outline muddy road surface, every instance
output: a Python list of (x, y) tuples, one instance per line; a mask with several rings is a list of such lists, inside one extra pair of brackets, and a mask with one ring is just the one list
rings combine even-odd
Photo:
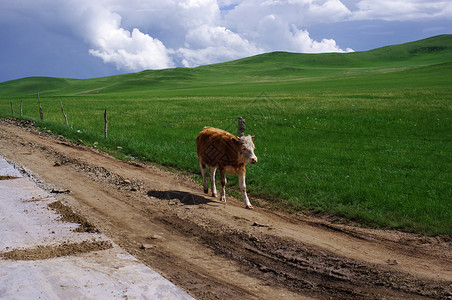
[(63, 203), (70, 206), (98, 229), (141, 261), (198, 299), (452, 299), (452, 249), (450, 237), (428, 237), (388, 230), (367, 229), (336, 222), (330, 218), (322, 218), (301, 214), (288, 214), (267, 209), (265, 202), (260, 200), (259, 207), (252, 210), (245, 209), (242, 201), (229, 197), (227, 204), (203, 194), (201, 185), (189, 177), (141, 163), (121, 161), (101, 152), (46, 133), (40, 133), (27, 122), (0, 119), (0, 155), (22, 167), (25, 173), (33, 174), (34, 180), (51, 192)]

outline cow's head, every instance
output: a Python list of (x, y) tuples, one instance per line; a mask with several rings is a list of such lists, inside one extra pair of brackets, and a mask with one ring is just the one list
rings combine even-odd
[(245, 163), (249, 163), (252, 164), (256, 163), (258, 159), (257, 158), (254, 152), (255, 148), (255, 146), (253, 142), (254, 136), (247, 135), (249, 136), (240, 136), (238, 139), (238, 143), (240, 147), (240, 155), (243, 159)]

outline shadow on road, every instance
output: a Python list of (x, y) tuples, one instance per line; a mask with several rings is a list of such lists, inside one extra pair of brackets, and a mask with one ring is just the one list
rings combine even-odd
[(210, 203), (215, 201), (213, 201), (208, 199), (202, 196), (196, 195), (188, 192), (169, 190), (170, 191), (149, 190), (146, 195), (153, 197), (164, 200), (168, 200), (177, 199), (182, 203), (186, 205), (197, 205)]

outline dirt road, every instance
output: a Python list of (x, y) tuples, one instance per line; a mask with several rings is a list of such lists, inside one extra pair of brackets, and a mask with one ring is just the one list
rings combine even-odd
[(327, 219), (301, 215), (291, 215), (262, 208), (251, 210), (244, 209), (242, 201), (229, 197), (226, 205), (213, 198), (202, 194), (202, 187), (189, 177), (165, 171), (154, 166), (118, 160), (95, 149), (75, 144), (62, 138), (39, 132), (26, 122), (0, 120), (0, 154), (38, 175), (37, 181), (54, 193), (60, 201), (72, 207), (103, 233), (151, 268), (157, 271), (198, 299), (300, 299), (309, 298), (332, 299), (399, 299), (452, 298), (452, 249), (450, 237), (426, 237), (393, 231), (366, 229), (340, 224)]

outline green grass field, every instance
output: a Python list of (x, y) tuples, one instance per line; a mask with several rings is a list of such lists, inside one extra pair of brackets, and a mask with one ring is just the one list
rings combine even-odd
[[(246, 133), (255, 135), (256, 153), (260, 162), (248, 167), (247, 188), (251, 197), (262, 197), (294, 210), (306, 210), (337, 215), (371, 226), (389, 228), (432, 235), (452, 233), (452, 35), (444, 35), (425, 40), (363, 52), (342, 54), (300, 54), (276, 52), (225, 63), (189, 69), (184, 68), (142, 72), (111, 77), (83, 80), (35, 77), (0, 83), (0, 117), (11, 117), (10, 101), (14, 105), (15, 117), (19, 117), (19, 106), (22, 99), (24, 118), (38, 121), (38, 125), (76, 140), (81, 139), (88, 145), (98, 142), (101, 149), (114, 153), (117, 146), (122, 146), (121, 155), (154, 162), (192, 173), (200, 174), (196, 155), (195, 138), (203, 126), (214, 126), (236, 133), (238, 115), (246, 118)], [(108, 139), (103, 138), (103, 112), (108, 109)], [(39, 91), (45, 122), (40, 121), (35, 91)], [(236, 177), (229, 177), (228, 190), (238, 190)], [(61, 100), (71, 127), (66, 127), (60, 108)]]

